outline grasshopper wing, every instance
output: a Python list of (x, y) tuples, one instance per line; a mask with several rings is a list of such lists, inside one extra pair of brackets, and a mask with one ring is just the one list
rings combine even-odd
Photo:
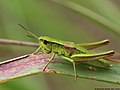
[(108, 39), (100, 41), (97, 42), (89, 43), (77, 44), (78, 46), (88, 49), (88, 50), (100, 47), (106, 45), (108, 45), (109, 41)]

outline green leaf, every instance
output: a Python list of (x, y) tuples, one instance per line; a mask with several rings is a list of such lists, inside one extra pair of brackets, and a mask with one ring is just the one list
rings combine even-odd
[[(117, 14), (118, 17), (120, 16), (119, 10), (118, 12), (117, 9), (114, 4), (113, 5), (110, 1), (106, 0), (107, 1), (103, 0), (105, 1), (97, 0), (98, 1), (93, 0), (89, 1), (90, 2), (88, 3), (88, 2), (85, 3), (91, 7), (88, 8), (87, 6), (84, 5), (86, 4), (82, 5), (81, 6), (82, 2), (81, 1), (75, 0), (70, 0), (72, 1), (68, 0), (63, 1), (61, 0), (62, 1), (58, 0), (52, 0), (50, 1), (55, 2), (64, 6), (81, 14), (89, 18), (97, 23), (98, 23), (106, 27), (110, 30), (117, 33), (118, 34), (120, 34), (120, 27), (118, 22), (120, 18), (117, 18), (111, 17), (114, 15), (110, 16), (110, 14), (108, 17), (108, 14), (102, 7), (100, 7), (101, 4), (106, 3), (108, 4), (104, 7), (106, 7), (107, 5), (107, 11), (108, 9), (109, 8), (110, 8), (109, 10), (113, 10), (111, 11), (113, 15), (114, 14)], [(89, 3), (90, 3), (92, 3), (93, 6), (92, 7), (90, 5)], [(90, 9), (94, 7), (96, 7), (93, 9), (97, 9), (96, 10)], [(105, 12), (107, 13), (106, 16), (104, 12)], [(95, 6), (94, 5), (96, 5), (98, 6)], [(75, 1), (77, 2), (74, 2)]]
[[(74, 77), (74, 76), (72, 63), (69, 62), (65, 60), (61, 59), (56, 59), (52, 61), (46, 69), (47, 70), (43, 72), (43, 68), (45, 64), (49, 59), (52, 56), (49, 54), (44, 54), (40, 53), (42, 54), (31, 54), (25, 55), (12, 59), (5, 61), (0, 63), (0, 83), (5, 82), (13, 79), (22, 77), (39, 73), (52, 73), (65, 75), (72, 76), (74, 80)], [(81, 78), (93, 80), (105, 82), (117, 84), (120, 84), (120, 65), (118, 64), (114, 64), (114, 66), (109, 69), (100, 68), (96, 68), (96, 71), (92, 71), (88, 69), (89, 65), (78, 63), (76, 65), (77, 68), (78, 78)]]

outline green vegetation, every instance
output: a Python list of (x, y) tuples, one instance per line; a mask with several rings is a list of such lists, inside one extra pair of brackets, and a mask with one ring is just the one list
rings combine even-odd
[[(120, 52), (119, 49), (120, 44), (119, 40), (120, 36), (120, 10), (119, 12), (120, 6), (119, 8), (120, 1), (118, 0), (64, 0), (30, 0), (17, 0), (13, 1), (13, 2), (9, 0), (5, 1), (6, 0), (0, 0), (0, 32), (1, 30), (0, 36), (1, 38), (16, 39), (14, 40), (28, 41), (37, 42), (36, 40), (25, 36), (27, 34), (18, 26), (18, 22), (25, 26), (38, 36), (43, 35), (63, 40), (76, 42), (77, 43), (83, 43), (97, 41), (105, 39), (110, 39), (111, 43), (110, 43), (109, 47), (101, 48), (99, 49), (104, 51), (113, 49), (117, 52)], [(82, 89), (88, 90), (86, 89), (92, 90), (97, 87), (114, 87), (118, 86), (116, 85), (105, 83), (98, 82), (90, 80), (78, 79), (78, 80), (74, 82), (74, 78), (69, 77), (64, 75), (62, 76), (58, 75), (44, 74), (40, 74), (32, 76), (14, 80), (7, 83), (0, 84), (0, 89), (3, 90), (23, 90), (56, 90), (67, 90), (65, 89), (74, 90), (72, 89), (78, 90)], [(36, 50), (36, 48), (15, 46), (6, 46), (0, 45), (0, 60), (6, 60), (6, 59), (15, 57), (28, 53), (30, 53)], [(89, 84), (89, 88), (86, 87), (87, 84)]]

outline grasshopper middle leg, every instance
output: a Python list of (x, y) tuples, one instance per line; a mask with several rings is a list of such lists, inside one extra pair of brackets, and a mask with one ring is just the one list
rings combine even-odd
[(46, 68), (49, 64), (54, 58), (55, 57), (55, 53), (53, 53), (51, 57), (47, 63), (45, 65), (43, 70), (44, 72)]

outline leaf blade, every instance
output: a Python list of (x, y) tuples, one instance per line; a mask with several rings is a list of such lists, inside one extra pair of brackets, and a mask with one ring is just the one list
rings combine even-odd
[(111, 31), (117, 33), (115, 34), (120, 34), (119, 28), (120, 29), (119, 25), (113, 22), (109, 19), (107, 17), (103, 16), (98, 13), (97, 13), (94, 11), (88, 8), (86, 8), (86, 7), (72, 1), (67, 0), (67, 1), (52, 0), (51, 1), (62, 5), (70, 9), (83, 15), (91, 19), (97, 23), (98, 23), (110, 29)]
[[(35, 54), (37, 55), (31, 54), (26, 55), (22, 56), (16, 60), (10, 61), (3, 63), (0, 64), (0, 81), (1, 83), (4, 82), (17, 78), (21, 78), (22, 77), (39, 73), (41, 73), (43, 72), (43, 68), (45, 64), (49, 59), (51, 55), (47, 54)], [(105, 82), (117, 84), (120, 84), (120, 76), (119, 78), (120, 72), (120, 66), (119, 64), (115, 64), (113, 65), (115, 66), (108, 70), (103, 68), (96, 68), (96, 71), (92, 71), (88, 70), (88, 67), (90, 67), (90, 65), (82, 64), (79, 63), (75, 66), (77, 66), (78, 77), (81, 78), (93, 80)], [(54, 62), (50, 63), (45, 72), (50, 73), (54, 73), (59, 74), (72, 76), (74, 77), (73, 71), (73, 67), (71, 63), (67, 61), (62, 59), (63, 60), (58, 59), (60, 60), (56, 59), (58, 60), (54, 60), (52, 61)]]

